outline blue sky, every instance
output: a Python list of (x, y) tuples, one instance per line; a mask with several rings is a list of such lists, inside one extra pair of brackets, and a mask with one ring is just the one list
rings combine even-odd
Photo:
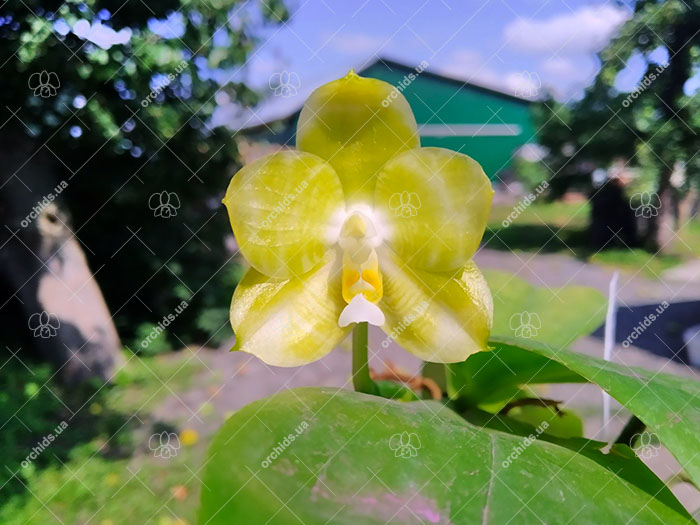
[(303, 85), (317, 85), (343, 74), (350, 68), (372, 60), (377, 56), (384, 56), (411, 64), (427, 60), (431, 71), (442, 72), (511, 90), (529, 82), (551, 87), (563, 99), (575, 96), (590, 82), (598, 67), (594, 53), (605, 44), (629, 15), (630, 11), (612, 2), (573, 0), (404, 0), (400, 1), (386, 0), (295, 0), (290, 3), (292, 18), (285, 26), (267, 29), (264, 42), (247, 68), (248, 79), (256, 85), (264, 86), (271, 75), (284, 70), (297, 73)]
[[(256, 26), (260, 43), (247, 63), (236, 71), (207, 70), (205, 57), (195, 57), (202, 74), (213, 76), (222, 83), (232, 80), (245, 81), (259, 89), (268, 100), (252, 113), (231, 103), (223, 91), (216, 96), (221, 107), (213, 119), (216, 124), (252, 125), (291, 113), (319, 85), (344, 75), (351, 68), (360, 69), (380, 57), (415, 65), (426, 61), (428, 71), (445, 74), (523, 97), (539, 97), (548, 89), (562, 102), (578, 99), (601, 67), (595, 53), (608, 44), (632, 13), (627, 3), (599, 0), (286, 0), (292, 16), (286, 23), (261, 25), (258, 0), (248, 0), (228, 15), (230, 25), (247, 22)], [(92, 22), (80, 21), (71, 29), (61, 19), (55, 23), (55, 30), (63, 35), (69, 31), (106, 49), (129, 40), (132, 32), (129, 28), (114, 29), (100, 22), (110, 17), (103, 9)], [(622, 91), (633, 91), (646, 69), (646, 60), (663, 64), (669, 57), (664, 49), (645, 57), (633, 55), (617, 79), (616, 86)], [(183, 14), (173, 13), (165, 20), (151, 20), (148, 28), (166, 38), (180, 38), (183, 30)], [(226, 31), (221, 29), (214, 36), (215, 45), (224, 49), (230, 44)], [(286, 89), (282, 97), (272, 96), (281, 79), (291, 82), (293, 89)], [(686, 86), (686, 91), (700, 88), (700, 75)]]
[[(255, 110), (255, 120), (267, 120), (290, 113), (319, 85), (344, 75), (352, 67), (359, 69), (382, 56), (412, 65), (427, 62), (429, 71), (492, 87), (518, 96), (537, 97), (549, 90), (563, 102), (578, 98), (594, 78), (600, 65), (595, 53), (606, 45), (631, 15), (631, 10), (624, 2), (597, 0), (286, 0), (292, 17), (283, 24), (260, 25), (259, 0), (247, 0), (228, 15), (231, 26), (248, 21), (256, 26), (260, 44), (244, 67), (234, 71), (207, 70), (205, 57), (195, 57), (202, 74), (211, 75), (222, 83), (232, 80), (245, 81), (259, 89), (270, 100)], [(110, 17), (103, 9), (92, 22), (80, 21), (71, 29), (61, 19), (55, 23), (55, 30), (63, 35), (69, 31), (106, 49), (130, 40), (130, 28), (116, 30), (100, 22)], [(215, 116), (214, 122), (232, 125), (248, 122), (250, 113), (234, 105), (222, 90), (216, 97), (222, 107)], [(633, 55), (615, 85), (622, 91), (631, 91), (637, 86), (646, 68), (646, 58)], [(166, 38), (179, 38), (184, 30), (182, 13), (172, 13), (167, 20), (151, 20), (148, 28)], [(214, 34), (214, 44), (225, 49), (230, 44), (226, 30)], [(274, 97), (274, 88), (281, 81), (291, 81), (292, 90), (284, 90), (284, 97)], [(657, 53), (650, 60), (664, 63), (669, 54)]]
[[(215, 117), (215, 122), (233, 126), (258, 124), (290, 113), (300, 106), (313, 89), (326, 82), (344, 75), (351, 67), (360, 68), (382, 56), (412, 65), (425, 61), (429, 64), (428, 70), (499, 89), (512, 94), (529, 97), (541, 96), (547, 88), (561, 101), (575, 100), (592, 81), (600, 65), (595, 53), (605, 46), (631, 15), (631, 9), (616, 2), (596, 0), (292, 0), (287, 2), (292, 15), (288, 22), (280, 26), (267, 27), (263, 32), (260, 46), (236, 79), (246, 81), (269, 95), (269, 100), (251, 113), (229, 104), (224, 96), (217, 99), (222, 106)], [(277, 82), (284, 73), (293, 75), (298, 87), (293, 96), (274, 97), (269, 84)], [(621, 87), (632, 91), (640, 79), (645, 68), (644, 60), (638, 60), (622, 76)], [(244, 10), (233, 18), (249, 14)]]

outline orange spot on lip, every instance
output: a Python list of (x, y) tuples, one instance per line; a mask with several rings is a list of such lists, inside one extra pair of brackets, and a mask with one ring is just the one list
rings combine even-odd
[[(349, 257), (344, 260), (342, 276), (342, 289), (343, 299), (349, 304), (355, 295), (362, 293), (369, 302), (377, 303), (383, 295), (382, 278), (375, 261), (374, 268), (363, 268), (364, 264), (358, 265), (354, 264)], [(357, 286), (358, 282), (364, 286)], [(363, 283), (360, 283), (362, 279)]]
[(353, 269), (349, 269), (344, 264), (342, 274), (342, 288), (343, 298), (348, 304), (352, 299), (353, 295), (351, 294), (350, 290), (353, 285), (358, 282), (361, 276), (360, 272)]

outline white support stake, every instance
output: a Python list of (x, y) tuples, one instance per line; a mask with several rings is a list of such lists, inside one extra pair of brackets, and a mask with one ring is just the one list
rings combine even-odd
[[(606, 316), (604, 336), (604, 360), (609, 361), (612, 359), (612, 354), (615, 343), (616, 325), (616, 317), (617, 307), (616, 303), (619, 272), (616, 271), (613, 275), (609, 285), (609, 295), (608, 306)], [(603, 437), (609, 433), (608, 425), (610, 420), (610, 397), (608, 393), (603, 390), (603, 424), (602, 431)]]

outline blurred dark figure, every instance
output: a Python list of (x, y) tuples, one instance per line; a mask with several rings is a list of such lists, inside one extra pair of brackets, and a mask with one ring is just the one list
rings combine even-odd
[(630, 206), (620, 180), (614, 177), (605, 182), (603, 186), (593, 192), (590, 198), (591, 206), (590, 240), (593, 248), (597, 250), (612, 247), (633, 247), (638, 245), (636, 222), (633, 210)]

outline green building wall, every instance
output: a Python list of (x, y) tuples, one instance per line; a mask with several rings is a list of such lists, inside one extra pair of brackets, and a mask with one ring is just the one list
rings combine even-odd
[[(402, 92), (412, 107), (419, 127), (426, 124), (433, 126), (475, 124), (478, 128), (485, 124), (501, 126), (519, 134), (498, 136), (424, 136), (421, 132), (421, 145), (426, 146), (435, 146), (447, 148), (467, 154), (479, 162), (488, 176), (492, 179), (511, 167), (513, 154), (523, 144), (536, 141), (535, 132), (531, 109), (532, 103), (526, 100), (424, 71), (417, 75), (414, 68), (384, 60), (375, 63), (360, 72), (361, 75), (380, 79), (397, 86), (406, 85)], [(407, 86), (404, 78), (411, 73), (417, 76)]]
[[(512, 167), (513, 155), (519, 147), (527, 143), (536, 142), (536, 133), (532, 113), (533, 102), (503, 93), (432, 73), (428, 70), (416, 75), (416, 70), (412, 67), (383, 59), (359, 71), (359, 75), (381, 79), (398, 87), (411, 105), (421, 132), (421, 145), (434, 146), (451, 149), (471, 156), (481, 164), (486, 174), (492, 179), (500, 177)], [(288, 117), (268, 123), (248, 132), (252, 138), (280, 144), (294, 144), (299, 110)], [(468, 126), (470, 133), (455, 136), (446, 131), (446, 136), (424, 136), (429, 127)], [(483, 132), (495, 124), (511, 134), (473, 136), (478, 131)], [(410, 73), (416, 76), (409, 84), (405, 79)]]

